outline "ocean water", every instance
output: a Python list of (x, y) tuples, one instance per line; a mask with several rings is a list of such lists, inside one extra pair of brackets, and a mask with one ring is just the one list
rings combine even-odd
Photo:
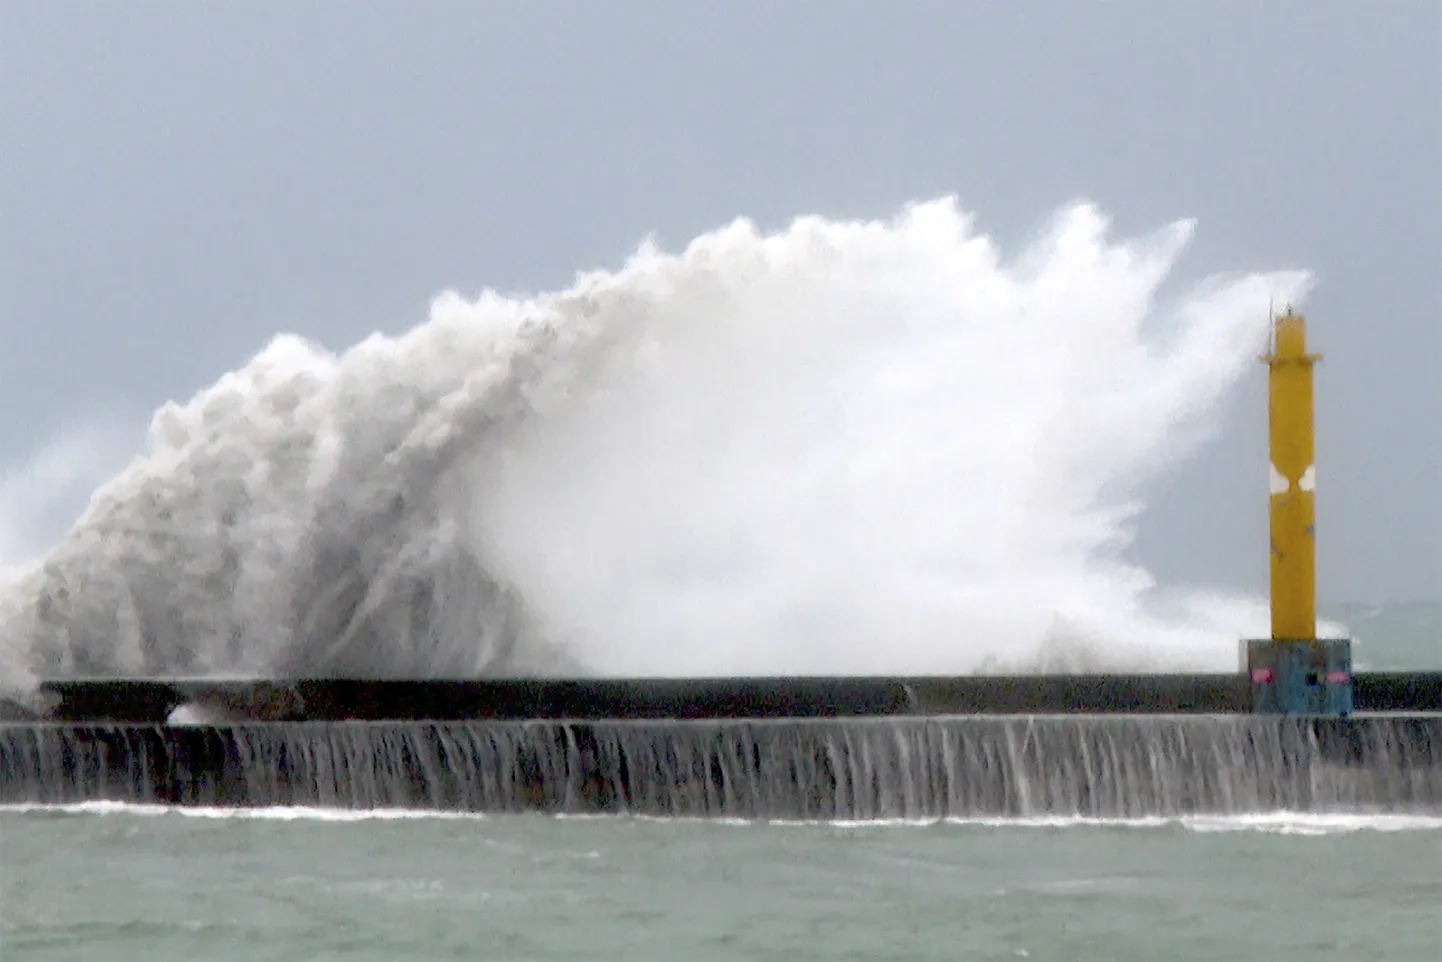
[(752, 824), (630, 819), (412, 817), (277, 810), (257, 815), (96, 808), (0, 813), (5, 870), (0, 878), (0, 957), (17, 962), (104, 960), (242, 962), (431, 962), (448, 959), (656, 962), (719, 960), (1035, 960), (1209, 960), (1436, 962), (1442, 946), (1442, 819), (1371, 816), (1266, 816), (1123, 823)]
[(1328, 606), (1321, 613), (1334, 623), (1345, 626), (1354, 641), (1354, 658), (1359, 669), (1379, 671), (1442, 671), (1442, 600), (1419, 600), (1381, 605), (1352, 604)]

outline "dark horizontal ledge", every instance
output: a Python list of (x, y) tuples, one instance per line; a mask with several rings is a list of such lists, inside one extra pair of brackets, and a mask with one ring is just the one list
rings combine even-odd
[[(1209, 714), (1250, 712), (1253, 697), (1247, 677), (1237, 674), (1122, 674), (940, 677), (751, 677), (717, 678), (413, 680), (329, 679), (278, 680), (181, 678), (52, 680), (41, 684), (53, 703), (45, 717), (57, 721), (161, 723), (180, 705), (195, 704), (213, 720), (328, 720), (723, 719), (995, 714)], [(1442, 712), (1442, 672), (1358, 673), (1353, 683), (1355, 712)]]

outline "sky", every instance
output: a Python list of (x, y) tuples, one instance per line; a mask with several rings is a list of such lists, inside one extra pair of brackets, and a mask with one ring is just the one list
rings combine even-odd
[[(1312, 269), (1318, 284), (1307, 306), (1314, 346), (1327, 356), (1318, 374), (1319, 590), (1323, 601), (1391, 601), (1442, 595), (1442, 137), (1442, 5), (1430, 0), (1208, 0), (833, 2), (459, 2), (80, 2), (0, 0), (0, 406), (0, 492), (33, 500), (32, 536), (57, 535), (90, 488), (137, 446), (152, 408), (189, 395), (247, 359), (279, 331), (295, 331), (339, 350), (375, 330), (395, 333), (423, 320), (431, 297), (445, 289), (537, 290), (568, 285), (578, 269), (619, 265), (647, 233), (674, 247), (741, 214), (774, 228), (803, 213), (886, 218), (908, 201), (952, 194), (1012, 251), (1070, 200), (1089, 198), (1111, 213), (1124, 234), (1194, 216), (1199, 230), (1181, 271), (1192, 280), (1219, 270)], [(1228, 402), (1221, 436), (1153, 490), (1136, 553), (1164, 581), (1265, 589), (1265, 383), (1261, 368)]]

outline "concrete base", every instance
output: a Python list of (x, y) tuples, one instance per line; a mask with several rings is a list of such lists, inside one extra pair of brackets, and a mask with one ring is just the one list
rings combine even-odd
[(1246, 641), (1246, 668), (1252, 685), (1253, 711), (1264, 714), (1342, 716), (1351, 714), (1354, 707), (1354, 696), (1350, 641), (1345, 639), (1316, 639), (1282, 640), (1267, 639)]

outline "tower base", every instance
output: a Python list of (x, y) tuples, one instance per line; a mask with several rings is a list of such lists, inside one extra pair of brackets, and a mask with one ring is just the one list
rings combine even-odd
[(1266, 639), (1245, 641), (1246, 670), (1251, 682), (1253, 711), (1262, 714), (1333, 716), (1349, 716), (1353, 709), (1353, 680), (1350, 639)]

